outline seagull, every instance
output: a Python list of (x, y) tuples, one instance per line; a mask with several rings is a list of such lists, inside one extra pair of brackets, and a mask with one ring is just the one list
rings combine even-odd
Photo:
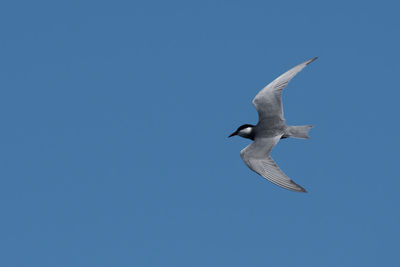
[(245, 124), (241, 126), (234, 132), (229, 137), (237, 135), (241, 137), (253, 140), (254, 141), (240, 152), (241, 158), (250, 169), (277, 185), (286, 189), (298, 192), (307, 192), (304, 188), (297, 184), (292, 180), (279, 168), (270, 155), (272, 149), (281, 139), (290, 137), (294, 138), (309, 139), (308, 132), (312, 125), (302, 126), (292, 126), (286, 125), (283, 113), (281, 94), (283, 90), (294, 76), (309, 64), (317, 59), (317, 56), (292, 68), (277, 78), (261, 90), (255, 97), (252, 102), (258, 113), (259, 119), (257, 125)]

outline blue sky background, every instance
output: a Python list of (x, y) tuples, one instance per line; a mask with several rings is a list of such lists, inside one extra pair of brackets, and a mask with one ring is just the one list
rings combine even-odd
[[(398, 138), (400, 48), (398, 3), (386, 1), (24, 1), (2, 1), (0, 5), (0, 213), (0, 265), (14, 267), (149, 266), (399, 266), (400, 213), (399, 209)], [(314, 56), (320, 57), (296, 77), (283, 93), (285, 116), (289, 124), (314, 124), (310, 140), (282, 140), (273, 151), (273, 157), (287, 174), (308, 190), (308, 194), (293, 193), (275, 186), (249, 170), (240, 159), (239, 152), (249, 140), (226, 137), (242, 123), (256, 123), (257, 115), (251, 101), (258, 91), (284, 71)]]

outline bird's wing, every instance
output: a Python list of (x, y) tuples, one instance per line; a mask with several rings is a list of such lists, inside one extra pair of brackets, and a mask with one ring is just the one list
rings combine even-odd
[(260, 121), (266, 118), (271, 118), (273, 117), (282, 120), (284, 120), (282, 104), (281, 96), (282, 90), (289, 83), (292, 78), (306, 66), (310, 63), (317, 59), (317, 57), (315, 57), (298, 65), (294, 67), (277, 78), (265, 87), (257, 94), (253, 100), (253, 104), (256, 108), (258, 112)]
[(273, 183), (286, 189), (299, 192), (307, 192), (304, 188), (297, 184), (293, 181), (287, 176), (283, 173), (270, 156), (270, 152), (275, 145), (277, 144), (281, 137), (281, 135), (275, 137), (269, 138), (263, 138), (257, 139), (251, 144), (245, 148), (240, 152), (242, 158), (246, 165), (252, 170)]

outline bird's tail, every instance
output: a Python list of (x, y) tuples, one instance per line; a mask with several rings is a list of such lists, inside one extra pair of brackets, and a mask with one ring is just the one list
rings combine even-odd
[(306, 126), (288, 126), (287, 131), (288, 138), (289, 137), (304, 139), (309, 139), (308, 131), (313, 127), (312, 125), (308, 125)]

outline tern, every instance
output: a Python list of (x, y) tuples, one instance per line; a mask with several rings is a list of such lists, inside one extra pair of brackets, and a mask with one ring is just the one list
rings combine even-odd
[(252, 102), (258, 113), (259, 119), (257, 125), (245, 124), (241, 126), (234, 132), (229, 137), (237, 135), (241, 137), (253, 140), (254, 141), (240, 152), (241, 158), (250, 169), (277, 185), (286, 189), (298, 192), (307, 192), (304, 188), (297, 184), (286, 175), (276, 164), (270, 155), (272, 148), (278, 143), (280, 139), (291, 137), (292, 138), (309, 139), (308, 132), (312, 125), (302, 126), (292, 126), (286, 125), (283, 113), (281, 94), (283, 90), (294, 76), (309, 64), (317, 59), (317, 56), (292, 68), (277, 78), (261, 90), (255, 97)]

